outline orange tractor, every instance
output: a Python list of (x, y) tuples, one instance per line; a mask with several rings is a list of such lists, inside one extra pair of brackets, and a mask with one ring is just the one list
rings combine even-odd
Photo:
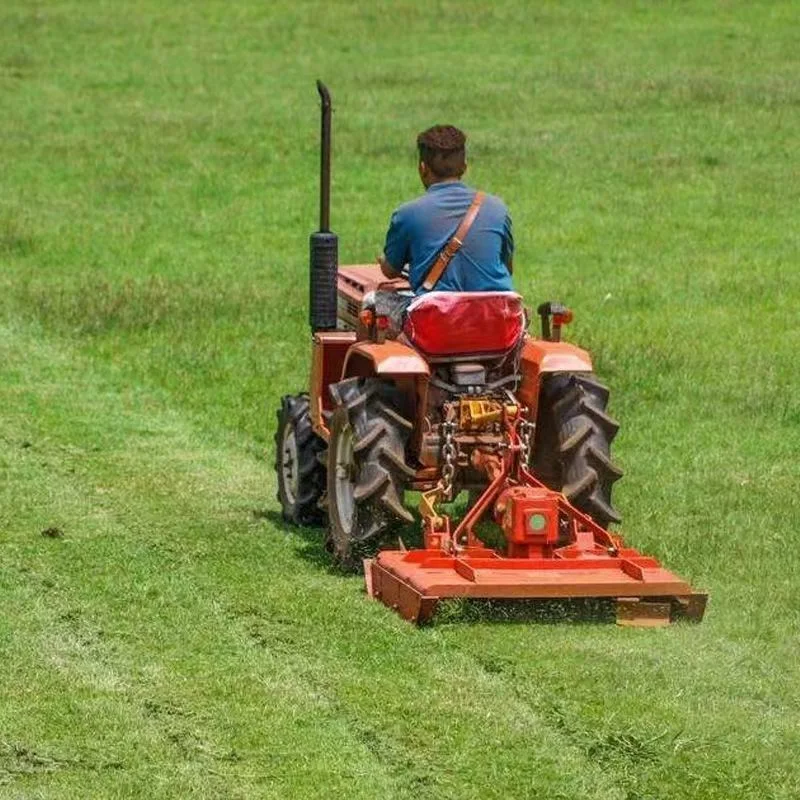
[[(620, 623), (647, 625), (666, 624), (680, 616), (701, 620), (707, 599), (654, 560), (628, 547), (607, 526), (621, 520), (612, 503), (612, 487), (623, 473), (611, 460), (610, 447), (619, 426), (607, 413), (608, 390), (596, 379), (589, 353), (560, 339), (573, 314), (557, 302), (540, 304), (541, 336), (526, 332), (528, 315), (519, 296), (511, 292), (461, 294), (431, 291), (410, 304), (400, 336), (387, 339), (388, 320), (379, 303), (384, 291), (408, 289), (404, 281), (385, 281), (377, 265), (338, 267), (338, 239), (329, 227), (331, 104), (328, 90), (319, 82), (322, 110), (320, 231), (311, 236), (310, 320), (313, 336), (310, 392), (282, 398), (276, 434), (277, 493), (285, 520), (298, 525), (326, 524), (326, 543), (336, 563), (348, 569), (364, 568), (367, 592), (415, 623), (426, 622), (444, 598), (522, 599), (611, 598)], [(407, 550), (395, 532), (417, 520), (405, 503), (408, 492), (418, 492), (423, 546)], [(465, 512), (458, 522), (440, 508), (464, 491), (470, 498)]]

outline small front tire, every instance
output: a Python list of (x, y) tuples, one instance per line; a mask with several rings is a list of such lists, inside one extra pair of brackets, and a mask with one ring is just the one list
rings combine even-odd
[(325, 442), (315, 434), (311, 423), (309, 399), (307, 394), (284, 396), (281, 401), (275, 438), (276, 460), (275, 465), (278, 489), (277, 499), (280, 503), (284, 520), (295, 525), (315, 525), (324, 522), (324, 515), (319, 506), (325, 487), (325, 468), (319, 459), (325, 448)]

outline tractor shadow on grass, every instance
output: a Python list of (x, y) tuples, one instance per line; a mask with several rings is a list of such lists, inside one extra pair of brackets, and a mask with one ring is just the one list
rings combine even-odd
[[(286, 522), (278, 510), (255, 508), (250, 511), (254, 519), (266, 521), (285, 534), (294, 534), (297, 544), (295, 551), (300, 557), (317, 567), (323, 569), (329, 574), (341, 576), (352, 576), (353, 573), (342, 569), (333, 562), (332, 556), (325, 547), (325, 526), (297, 526)], [(396, 547), (401, 543), (408, 548), (421, 546), (422, 540), (418, 522), (397, 527), (384, 546)]]
[(335, 565), (330, 554), (325, 547), (325, 529), (321, 526), (299, 526), (288, 523), (279, 511), (272, 509), (252, 509), (252, 515), (254, 519), (267, 521), (279, 531), (285, 534), (293, 534), (296, 542), (295, 553), (314, 566), (332, 575), (343, 575), (347, 574)]

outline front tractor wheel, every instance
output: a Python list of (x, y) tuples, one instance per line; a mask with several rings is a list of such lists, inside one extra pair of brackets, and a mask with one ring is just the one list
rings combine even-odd
[(622, 472), (610, 459), (610, 445), (620, 425), (606, 413), (609, 390), (597, 381), (592, 373), (561, 373), (546, 377), (541, 391), (532, 466), (535, 475), (551, 488), (562, 491), (574, 506), (590, 516), (603, 527), (620, 522), (621, 518), (611, 501), (612, 485), (622, 477)]
[(283, 396), (278, 414), (278, 422), (275, 438), (278, 495), (283, 517), (288, 522), (298, 525), (310, 525), (322, 523), (324, 516), (319, 506), (325, 488), (325, 469), (318, 458), (325, 448), (325, 442), (314, 433), (311, 421), (308, 394)]
[(413, 426), (404, 414), (400, 396), (395, 387), (380, 380), (353, 378), (334, 385), (331, 390), (338, 404), (331, 419), (331, 435), (329, 444), (327, 490), (329, 519), (329, 546), (337, 563), (345, 569), (359, 569), (362, 559), (374, 554), (386, 532), (398, 522), (413, 522), (413, 516), (403, 504), (404, 486), (416, 472), (405, 461), (405, 447)]

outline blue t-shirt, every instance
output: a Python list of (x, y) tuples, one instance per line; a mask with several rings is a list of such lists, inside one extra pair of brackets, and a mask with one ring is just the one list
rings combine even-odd
[[(408, 263), (410, 285), (416, 294), (425, 293), (422, 284), (430, 268), (445, 245), (455, 233), (477, 192), (461, 182), (444, 182), (431, 185), (424, 195), (399, 207), (392, 216), (384, 250), (386, 260), (398, 274)], [(497, 196), (487, 195), (462, 245), (435, 286), (435, 291), (508, 291), (513, 289), (508, 266), (513, 254), (513, 241), (511, 220), (505, 204)]]

